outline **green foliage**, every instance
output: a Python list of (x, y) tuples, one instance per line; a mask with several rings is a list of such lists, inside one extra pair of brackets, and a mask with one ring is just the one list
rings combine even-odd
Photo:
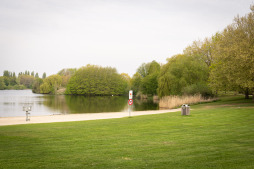
[(11, 72), (7, 71), (6, 69), (3, 73), (3, 76), (6, 77), (11, 77)]
[(75, 75), (76, 69), (70, 68), (68, 69), (62, 69), (62, 70), (58, 72), (58, 76), (59, 74), (62, 78), (62, 82), (61, 86), (64, 87), (66, 87), (72, 75), (73, 77), (74, 73)]
[(200, 82), (202, 83), (198, 83), (187, 86), (183, 88), (182, 93), (185, 95), (194, 95), (199, 93), (200, 94), (204, 97), (206, 98), (207, 97), (213, 96), (212, 90), (209, 88), (207, 84)]
[(146, 77), (148, 75), (149, 71), (150, 63), (143, 63), (137, 70), (137, 71), (142, 77)]
[(141, 90), (143, 94), (147, 94), (156, 95), (157, 93), (158, 83), (158, 79), (159, 71), (158, 73), (154, 73), (150, 74), (143, 78), (141, 82), (141, 86), (142, 90)]
[(2, 76), (4, 77), (4, 80), (5, 86), (9, 86), (10, 84), (10, 77), (6, 76)]
[(152, 63), (148, 63), (149, 67), (147, 76), (143, 77), (142, 81), (141, 82), (141, 90), (143, 94), (157, 95), (158, 82), (158, 78), (160, 70), (160, 65), (155, 61), (150, 62)]
[[(29, 73), (30, 75), (29, 71), (25, 71), (25, 73), (21, 72), (18, 74), (18, 78), (15, 73), (16, 72), (12, 72), (5, 70), (3, 73), (4, 76), (1, 77), (0, 84), (0, 90), (5, 90), (3, 89), (12, 90), (21, 90), (29, 88), (30, 89), (32, 88), (34, 81), (34, 73), (33, 71), (30, 76)], [(4, 83), (4, 84), (2, 83), (3, 81)], [(38, 73), (37, 74), (38, 76)]]
[(42, 78), (43, 79), (47, 78), (46, 77), (46, 72), (44, 72)]
[(5, 70), (3, 73), (4, 80), (5, 86), (13, 86), (17, 84), (17, 79), (14, 71), (12, 74), (12, 72)]
[(38, 85), (42, 84), (41, 79), (38, 79), (39, 77), (38, 73), (34, 74), (34, 71), (31, 72), (26, 70), (25, 72), (19, 72), (18, 77), (17, 77), (15, 72), (11, 72), (7, 70), (6, 69), (3, 73), (3, 76), (0, 77), (0, 90), (5, 90), (3, 89), (12, 90), (18, 90), (29, 89), (33, 89), (33, 92), (38, 93), (40, 93), (40, 86)]
[(194, 41), (192, 45), (187, 47), (184, 51), (184, 54), (190, 56), (196, 57), (200, 59), (202, 61), (209, 67), (210, 67), (213, 61), (213, 56), (214, 58), (213, 52), (216, 40), (216, 35), (211, 38), (205, 38), (204, 41)]
[(70, 76), (74, 75), (77, 70), (76, 68), (67, 68), (69, 69), (64, 69), (60, 70), (57, 74), (59, 74), (61, 76)]
[(0, 90), (2, 90), (6, 89), (6, 87), (4, 79), (6, 77), (0, 76)]
[(22, 90), (27, 89), (26, 86), (22, 85), (19, 85), (17, 84), (13, 86), (9, 86), (5, 89), (12, 90)]
[(209, 70), (206, 64), (200, 60), (196, 57), (183, 55), (177, 55), (173, 57), (168, 59), (168, 63), (162, 66), (161, 72), (159, 78), (159, 83), (158, 92), (160, 97), (170, 95), (182, 95), (184, 91), (184, 89), (188, 86), (200, 83), (206, 83), (209, 75)]
[(66, 94), (90, 95), (122, 95), (126, 93), (127, 83), (117, 72), (115, 68), (108, 67), (104, 68), (99, 66), (92, 65), (88, 65), (85, 67), (83, 67), (77, 70), (75, 74), (71, 77), (67, 86)]
[(35, 78), (39, 78), (39, 76), (37, 72), (35, 75)]
[(26, 89), (26, 86), (15, 83), (11, 85), (12, 84), (7, 85), (6, 87), (5, 83), (5, 80), (9, 80), (13, 78), (14, 77), (9, 77), (9, 78), (5, 76), (0, 76), (0, 90), (21, 90)]
[(141, 87), (140, 88), (141, 84), (142, 77), (137, 71), (133, 76), (131, 80), (131, 87), (133, 91), (133, 94), (136, 95), (137, 94)]
[(32, 89), (33, 94), (34, 93), (40, 93), (40, 86), (43, 82), (44, 81), (40, 78), (35, 78)]
[(233, 24), (229, 25), (218, 37), (219, 37), (216, 45), (215, 52), (214, 62), (211, 67), (210, 84), (214, 91), (223, 90), (236, 90), (240, 91), (245, 90), (248, 97), (248, 91), (254, 91), (254, 56), (254, 32), (254, 11), (253, 11), (247, 15), (243, 17), (236, 17)]
[(40, 87), (40, 93), (45, 94), (49, 94), (51, 92), (51, 88), (49, 84), (47, 83), (43, 83)]
[(125, 87), (125, 92), (123, 93), (128, 93), (129, 91), (130, 89), (131, 91), (131, 77), (126, 73), (121, 73), (120, 75), (123, 81), (125, 81), (125, 85), (124, 89)]
[(26, 75), (21, 75), (17, 78), (19, 78), (19, 82), (20, 84), (25, 86), (27, 88), (31, 89), (34, 81), (34, 77), (29, 75), (24, 74)]
[(132, 88), (134, 92), (134, 94), (137, 94), (139, 92), (141, 92), (143, 94), (153, 95), (157, 95), (158, 81), (158, 77), (160, 70), (160, 65), (155, 61), (154, 61), (147, 63), (143, 63), (137, 70), (136, 75), (135, 73), (132, 79)]
[(57, 90), (58, 90), (61, 85), (62, 81), (62, 77), (61, 76), (57, 74), (58, 75), (52, 75), (44, 79), (43, 78), (43, 82), (41, 86), (40, 87), (40, 93), (47, 94), (55, 94)]
[(160, 64), (155, 61), (152, 61), (150, 64), (148, 71), (148, 75), (151, 75), (155, 73), (159, 73), (160, 71)]

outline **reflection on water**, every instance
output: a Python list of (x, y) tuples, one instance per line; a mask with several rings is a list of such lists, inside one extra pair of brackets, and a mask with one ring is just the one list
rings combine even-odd
[(159, 103), (158, 101), (154, 101), (152, 100), (154, 99), (150, 98), (145, 100), (141, 100), (135, 99), (134, 102), (134, 108), (135, 106), (134, 110), (137, 111), (152, 110), (159, 110)]
[(127, 105), (127, 103), (128, 99), (126, 97), (116, 96), (115, 97), (109, 96), (93, 96), (89, 97), (83, 96), (66, 96), (66, 101), (68, 106), (72, 112), (73, 113), (78, 113), (82, 112), (87, 113), (94, 112), (92, 113), (105, 112), (120, 112), (124, 110)]
[[(0, 90), (0, 117), (25, 116), (25, 112), (22, 111), (22, 107), (27, 104), (32, 106), (31, 116), (48, 115), (59, 114), (82, 113), (88, 113), (111, 112), (128, 112), (128, 97), (122, 96), (86, 96), (62, 95), (51, 95), (33, 94), (31, 90)], [(132, 107), (132, 111), (155, 110), (159, 109), (158, 103), (154, 103), (153, 100), (135, 100)]]
[(63, 95), (44, 95), (43, 104), (49, 108), (53, 113), (54, 114), (66, 114), (70, 113), (70, 112), (65, 100), (65, 96)]

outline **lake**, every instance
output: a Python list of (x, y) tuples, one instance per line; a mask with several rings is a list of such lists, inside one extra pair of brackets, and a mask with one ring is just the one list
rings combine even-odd
[[(124, 96), (91, 96), (57, 95), (52, 95), (36, 94), (32, 93), (32, 90), (0, 90), (0, 117), (4, 117), (25, 116), (25, 112), (23, 110), (23, 106), (32, 106), (31, 116), (51, 115), (58, 114), (64, 114), (87, 113), (112, 112), (128, 112), (128, 97)], [(151, 99), (143, 100), (133, 99), (132, 111), (157, 110), (159, 109), (159, 105)]]

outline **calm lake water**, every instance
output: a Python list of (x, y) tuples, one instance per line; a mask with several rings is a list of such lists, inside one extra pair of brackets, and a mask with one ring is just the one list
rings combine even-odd
[[(128, 112), (128, 97), (124, 96), (90, 96), (92, 97), (84, 96), (80, 96), (58, 95), (51, 95), (35, 94), (30, 90), (0, 90), (0, 117), (26, 116), (23, 110), (23, 106), (28, 105), (32, 106), (31, 116), (49, 115), (58, 114), (64, 114), (87, 113), (110, 112)], [(142, 101), (135, 99), (132, 107), (132, 111), (157, 110), (159, 109), (158, 103), (155, 103), (151, 100)]]

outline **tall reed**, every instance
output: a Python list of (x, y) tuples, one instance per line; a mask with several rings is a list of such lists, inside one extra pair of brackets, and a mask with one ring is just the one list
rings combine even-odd
[(169, 109), (175, 108), (180, 106), (184, 104), (190, 104), (203, 102), (207, 102), (215, 100), (215, 99), (210, 98), (206, 99), (205, 99), (200, 95), (202, 94), (197, 94), (199, 95), (189, 96), (164, 96), (164, 97), (160, 99), (159, 106), (160, 108)]

